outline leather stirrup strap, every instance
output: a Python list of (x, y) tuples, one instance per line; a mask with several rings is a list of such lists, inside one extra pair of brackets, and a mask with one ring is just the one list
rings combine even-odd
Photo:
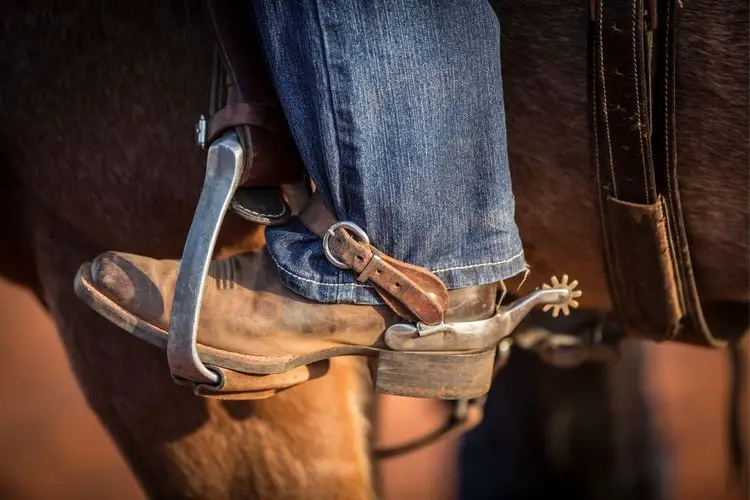
[(279, 111), (275, 106), (260, 104), (252, 104), (241, 102), (229, 102), (222, 108), (212, 115), (207, 124), (206, 143), (211, 145), (226, 129), (244, 126), (253, 126), (265, 129), (283, 135), (289, 135), (287, 125)]
[[(439, 278), (426, 269), (397, 260), (384, 254), (371, 245), (357, 240), (344, 227), (339, 227), (330, 233), (328, 242), (331, 253), (354, 272), (358, 281), (370, 283), (384, 301), (396, 314), (409, 321), (418, 321), (432, 325), (441, 323), (448, 308), (448, 295), (446, 286)], [(312, 197), (308, 206), (299, 216), (304, 225), (311, 231), (322, 239), (338, 221), (326, 206), (317, 192)]]
[[(280, 184), (299, 182), (305, 178), (305, 169), (288, 125), (267, 67), (254, 25), (253, 11), (250, 5), (242, 0), (206, 0), (206, 6), (217, 49), (215, 56), (208, 120), (205, 124), (205, 136), (202, 141), (205, 148), (229, 129), (235, 130), (245, 153), (242, 186), (272, 188), (276, 190)], [(269, 223), (276, 224), (284, 222), (291, 217), (291, 210), (285, 210), (279, 216), (272, 216), (283, 203), (280, 193), (269, 208), (268, 221), (249, 219), (264, 224)], [(263, 197), (269, 199), (268, 192)]]

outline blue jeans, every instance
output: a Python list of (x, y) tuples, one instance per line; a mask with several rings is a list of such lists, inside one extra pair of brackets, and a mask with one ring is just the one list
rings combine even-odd
[[(508, 162), (500, 62), (500, 31), (498, 19), (486, 0), (252, 0), (261, 41), (285, 113), (307, 169), (329, 208), (343, 221), (351, 221), (364, 228), (374, 246), (390, 256), (431, 270), (452, 289), (504, 280), (526, 269), (523, 251), (514, 218), (514, 203)], [(267, 229), (267, 245), (286, 287), (314, 301), (377, 304), (382, 303), (371, 287), (358, 283), (351, 272), (336, 269), (324, 256), (321, 241), (296, 219), (286, 225)]]

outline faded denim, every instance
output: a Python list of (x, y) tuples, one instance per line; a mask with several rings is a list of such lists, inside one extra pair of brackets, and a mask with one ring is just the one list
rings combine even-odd
[[(327, 203), (340, 220), (351, 221), (364, 228), (374, 245), (384, 253), (434, 271), (451, 289), (507, 279), (525, 269), (524, 255), (514, 217), (514, 201), (508, 163), (500, 61), (500, 28), (495, 14), (486, 0), (252, 0), (262, 45), (289, 124), (308, 170)], [(356, 282), (352, 273), (335, 268), (325, 259), (320, 240), (295, 219), (289, 225), (266, 229), (268, 248), (287, 287), (314, 301), (374, 304), (382, 303), (371, 287)]]

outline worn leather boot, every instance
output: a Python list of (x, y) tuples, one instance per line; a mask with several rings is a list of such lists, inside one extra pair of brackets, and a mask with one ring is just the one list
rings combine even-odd
[[(212, 262), (203, 295), (203, 305), (199, 323), (198, 349), (202, 360), (211, 365), (251, 374), (281, 373), (339, 355), (362, 355), (380, 358), (375, 369), (377, 385), (384, 392), (434, 397), (440, 395), (451, 398), (478, 396), (489, 389), (495, 346), (452, 355), (392, 351), (384, 340), (388, 327), (404, 323), (388, 307), (344, 304), (326, 304), (310, 301), (289, 290), (279, 280), (276, 267), (265, 249)], [(178, 260), (158, 260), (131, 254), (108, 252), (80, 268), (76, 281), (76, 292), (96, 311), (141, 339), (162, 347), (166, 346), (171, 310), (179, 264)], [(446, 321), (482, 320), (494, 316), (498, 292), (498, 285), (484, 285), (449, 292), (451, 306)], [(416, 383), (417, 379), (430, 383)]]
[[(264, 249), (212, 262), (202, 297), (202, 313), (199, 320), (197, 349), (201, 360), (221, 374), (222, 380), (215, 386), (198, 385), (198, 392), (260, 392), (264, 398), (277, 390), (325, 373), (323, 362), (331, 357), (345, 355), (362, 355), (370, 357), (375, 389), (380, 393), (449, 399), (478, 397), (489, 390), (498, 342), (508, 334), (535, 304), (558, 302), (567, 289), (540, 290), (511, 306), (498, 307), (501, 289), (498, 283), (448, 291), (449, 305), (444, 322), (434, 326), (406, 322), (385, 306), (316, 303), (295, 294), (280, 282), (277, 269)], [(81, 266), (76, 279), (76, 291), (83, 300), (103, 316), (141, 339), (161, 347), (166, 347), (179, 260), (158, 260), (131, 254), (108, 252)], [(246, 379), (237, 386), (238, 375), (253, 374), (258, 387), (248, 387)]]

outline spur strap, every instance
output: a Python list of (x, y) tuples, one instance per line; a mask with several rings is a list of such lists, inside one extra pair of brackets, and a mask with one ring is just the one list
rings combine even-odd
[(484, 408), (486, 397), (475, 400), (459, 400), (453, 401), (450, 413), (444, 422), (432, 432), (402, 444), (390, 447), (376, 448), (373, 453), (376, 459), (388, 459), (405, 454), (446, 439), (460, 436), (471, 430), (481, 423), (484, 417)]
[(433, 325), (442, 323), (448, 307), (448, 293), (445, 284), (436, 276), (426, 269), (397, 260), (384, 254), (368, 242), (354, 238), (344, 223), (340, 223), (335, 216), (325, 205), (319, 194), (315, 193), (306, 209), (299, 215), (300, 219), (307, 228), (323, 240), (328, 251), (343, 265), (339, 266), (351, 270), (359, 282), (371, 284), (382, 299), (396, 314), (408, 321), (417, 322)]

